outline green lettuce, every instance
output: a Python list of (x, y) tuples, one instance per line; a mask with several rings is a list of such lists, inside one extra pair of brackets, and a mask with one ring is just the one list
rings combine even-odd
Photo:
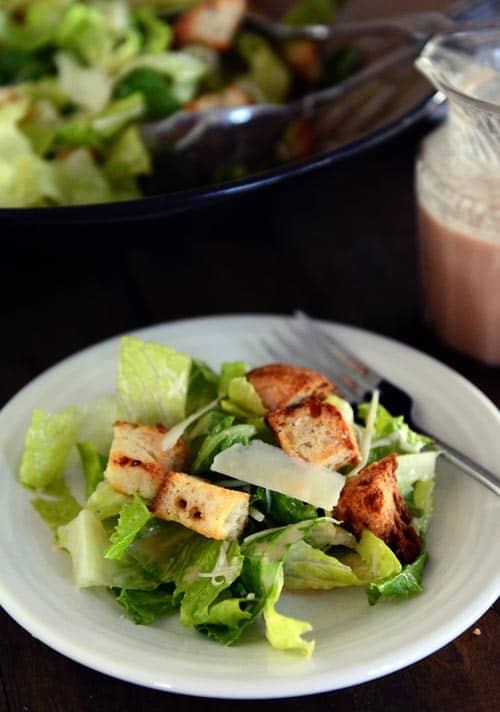
[(33, 412), (31, 422), (25, 438), (25, 446), (20, 467), (19, 479), (22, 484), (33, 489), (42, 490), (56, 480), (62, 478), (64, 469), (71, 449), (75, 443), (81, 424), (81, 415), (76, 408), (70, 407), (58, 413), (53, 414), (37, 409)]
[(297, 542), (302, 540), (305, 534), (312, 526), (312, 522), (303, 522), (297, 524), (248, 537), (241, 548), (245, 558), (242, 571), (242, 580), (247, 590), (254, 592), (264, 619), (267, 639), (277, 649), (293, 651), (308, 656), (313, 652), (314, 642), (304, 639), (303, 635), (312, 629), (310, 623), (285, 616), (275, 609), (282, 591), (284, 580), (284, 560), (291, 547)]
[(189, 415), (199, 410), (217, 398), (218, 375), (204, 362), (197, 359), (192, 359), (186, 402), (186, 413)]
[(228, 421), (225, 419), (215, 427), (204, 439), (199, 449), (196, 457), (191, 467), (192, 474), (199, 474), (209, 472), (213, 461), (217, 454), (237, 443), (247, 445), (252, 437), (256, 434), (256, 429), (253, 425), (243, 424), (236, 424), (223, 427)]
[(59, 546), (70, 553), (73, 565), (73, 578), (75, 584), (78, 588), (96, 586), (111, 586), (113, 579), (113, 574), (117, 563), (105, 558), (104, 554), (109, 545), (108, 536), (100, 520), (90, 510), (82, 509), (76, 518), (67, 524), (58, 528), (57, 533)]
[(224, 362), (221, 367), (218, 388), (218, 396), (227, 396), (230, 384), (233, 379), (243, 377), (249, 369), (249, 367), (247, 363), (243, 361), (238, 361), (234, 362)]
[(339, 0), (296, 0), (282, 17), (282, 21), (288, 24), (295, 25), (322, 24), (327, 24), (331, 23), (338, 9)]
[(86, 486), (86, 493), (87, 499), (93, 493), (97, 486), (104, 479), (104, 472), (107, 462), (107, 457), (100, 454), (92, 443), (88, 442), (78, 442), (77, 447), (85, 476)]
[(291, 86), (292, 76), (285, 63), (275, 51), (268, 40), (257, 34), (250, 32), (241, 32), (236, 41), (236, 49), (250, 69), (244, 78), (257, 86), (262, 93), (264, 100), (274, 103), (281, 103), (285, 101)]
[[(404, 416), (392, 416), (380, 403), (377, 408), (372, 444), (369, 455), (368, 463), (376, 461), (393, 452), (400, 454), (420, 452), (425, 446), (433, 444), (431, 439), (412, 430), (404, 420)], [(370, 408), (370, 403), (363, 403), (358, 406), (358, 416), (365, 422)]]
[(135, 493), (123, 506), (120, 512), (117, 525), (110, 538), (110, 545), (105, 552), (106, 559), (121, 559), (128, 548), (142, 529), (148, 522), (152, 516), (141, 497)]
[(125, 504), (130, 500), (130, 496), (118, 492), (106, 481), (101, 481), (88, 499), (86, 504), (86, 508), (93, 512), (100, 520), (108, 519), (117, 516), (120, 512)]
[(59, 527), (68, 523), (76, 517), (82, 508), (79, 503), (74, 497), (63, 478), (55, 481), (45, 489), (46, 497), (38, 497), (32, 500), (32, 505), (47, 525), (56, 533)]
[(168, 347), (143, 341), (135, 337), (126, 336), (121, 339), (118, 366), (118, 388), (123, 419), (144, 424), (154, 424), (161, 423), (169, 427), (182, 420), (186, 413), (186, 403), (191, 365), (190, 357), (180, 354)]
[(391, 599), (398, 598), (405, 598), (418, 593), (423, 590), (421, 583), (425, 565), (428, 559), (428, 553), (424, 550), (413, 563), (405, 565), (400, 572), (377, 583), (373, 582), (368, 584), (367, 589), (368, 600), (370, 605), (374, 605), (381, 596)]
[(237, 416), (243, 418), (264, 416), (267, 414), (267, 410), (263, 405), (261, 400), (253, 385), (243, 376), (234, 377), (229, 381), (227, 395), (229, 397), (221, 402), (222, 409)]
[(112, 591), (116, 598), (119, 604), (123, 607), (125, 615), (137, 624), (145, 625), (149, 625), (159, 618), (163, 617), (176, 609), (176, 605), (173, 599), (172, 593), (165, 587), (160, 587), (150, 591), (136, 590), (132, 590), (125, 588), (113, 588)]

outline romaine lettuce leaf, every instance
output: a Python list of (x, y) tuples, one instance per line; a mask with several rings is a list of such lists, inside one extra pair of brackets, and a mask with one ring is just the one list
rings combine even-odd
[(57, 532), (58, 542), (61, 548), (68, 550), (71, 556), (73, 565), (73, 577), (75, 585), (80, 588), (94, 586), (111, 586), (113, 578), (113, 573), (116, 567), (116, 562), (106, 559), (104, 554), (109, 545), (108, 536), (101, 522), (93, 513), (86, 509), (82, 509), (76, 518), (67, 524), (58, 528)]
[(76, 440), (82, 420), (81, 414), (76, 408), (70, 407), (58, 413), (53, 414), (37, 409), (33, 412), (30, 426), (26, 434), (24, 451), (21, 463), (19, 477), (21, 484), (34, 489), (42, 490), (55, 480), (61, 478), (71, 449)]
[(105, 554), (106, 559), (121, 559), (142, 528), (148, 523), (152, 516), (141, 497), (135, 493), (123, 506), (120, 512), (117, 525), (110, 538), (110, 545)]
[(204, 362), (197, 359), (192, 359), (186, 402), (186, 413), (189, 415), (199, 410), (212, 401), (217, 398), (218, 375)]
[(267, 519), (271, 521), (275, 526), (292, 524), (307, 519), (315, 519), (318, 515), (315, 507), (302, 501), (272, 490), (267, 490), (262, 487), (257, 487), (255, 494), (252, 499), (252, 505), (265, 514)]
[(223, 400), (221, 404), (222, 409), (235, 415), (242, 418), (265, 416), (267, 411), (254, 387), (243, 375), (239, 377), (233, 377), (230, 381), (228, 387), (228, 398)]
[(100, 454), (91, 442), (78, 442), (77, 447), (85, 476), (86, 486), (86, 493), (87, 499), (93, 493), (99, 483), (103, 480), (104, 472), (107, 462), (107, 457)]
[(282, 18), (283, 22), (293, 25), (324, 24), (331, 23), (336, 13), (339, 4), (338, 0), (296, 0), (286, 12)]
[(260, 35), (246, 31), (240, 33), (236, 41), (236, 49), (248, 66), (250, 71), (243, 78), (258, 86), (264, 97), (268, 102), (279, 103), (285, 101), (291, 85), (292, 77), (290, 71), (282, 59), (274, 50), (269, 41)]
[[(378, 460), (393, 452), (400, 454), (420, 452), (426, 446), (432, 444), (432, 440), (428, 437), (415, 432), (405, 422), (403, 416), (392, 416), (380, 403), (377, 408), (375, 423), (375, 430), (369, 455), (368, 463)], [(362, 420), (366, 420), (370, 406), (369, 402), (358, 405), (358, 415)]]
[(45, 493), (50, 494), (52, 497), (38, 497), (32, 500), (32, 505), (47, 525), (56, 533), (59, 526), (65, 525), (74, 519), (81, 510), (81, 506), (72, 494), (66, 483), (63, 479), (59, 479), (46, 489)]
[(163, 617), (177, 608), (174, 602), (172, 593), (165, 587), (161, 587), (154, 590), (148, 591), (113, 588), (112, 590), (119, 604), (123, 607), (125, 615), (137, 624), (145, 625), (149, 625), (159, 618)]
[(423, 590), (421, 583), (425, 565), (428, 559), (428, 553), (424, 550), (412, 564), (408, 564), (403, 567), (402, 571), (382, 581), (369, 583), (367, 587), (367, 593), (369, 604), (374, 605), (381, 596), (388, 598), (406, 598)]
[(276, 611), (275, 607), (280, 597), (284, 581), (283, 562), (293, 544), (302, 540), (306, 532), (313, 526), (313, 522), (307, 521), (266, 532), (259, 533), (246, 538), (242, 546), (242, 552), (245, 556), (242, 572), (242, 580), (246, 589), (254, 593), (262, 611), (266, 628), (266, 636), (273, 647), (283, 650), (289, 650), (309, 656), (314, 648), (314, 642), (305, 640), (302, 636), (311, 630), (311, 624), (285, 616)]
[(362, 583), (377, 582), (400, 573), (402, 569), (401, 564), (394, 553), (381, 539), (377, 537), (369, 530), (365, 529), (362, 533), (360, 540), (356, 545), (356, 553), (349, 553), (344, 557), (341, 558), (342, 563), (349, 565)]
[(144, 424), (154, 424), (161, 423), (169, 427), (185, 418), (191, 359), (165, 346), (146, 342), (131, 336), (124, 336), (121, 341), (118, 366), (118, 388), (123, 419)]
[(243, 361), (238, 361), (234, 362), (224, 362), (221, 367), (218, 388), (218, 396), (227, 396), (231, 382), (234, 378), (243, 377), (249, 369), (249, 365)]
[(130, 500), (130, 496), (115, 491), (108, 481), (103, 481), (98, 484), (96, 488), (87, 501), (86, 508), (93, 512), (101, 521), (118, 515), (125, 504)]
[(212, 432), (205, 437), (194, 461), (191, 467), (191, 473), (196, 474), (209, 472), (214, 459), (219, 453), (236, 444), (247, 445), (256, 432), (255, 426), (244, 424), (237, 424), (224, 428), (220, 428), (217, 425)]
[(285, 587), (290, 590), (329, 590), (337, 587), (354, 586), (363, 584), (349, 565), (344, 564), (336, 558), (325, 553), (319, 549), (314, 548), (302, 540), (291, 546), (285, 558), (284, 563)]

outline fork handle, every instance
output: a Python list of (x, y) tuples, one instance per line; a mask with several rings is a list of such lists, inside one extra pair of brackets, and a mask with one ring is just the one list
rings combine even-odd
[(500, 496), (500, 479), (494, 473), (480, 465), (476, 462), (458, 450), (434, 436), (430, 436), (438, 447), (442, 450), (442, 454), (448, 461), (468, 474)]

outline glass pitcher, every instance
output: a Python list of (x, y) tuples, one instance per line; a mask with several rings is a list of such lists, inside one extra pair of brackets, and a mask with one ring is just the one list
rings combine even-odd
[(426, 316), (437, 334), (449, 345), (488, 364), (500, 365), (500, 31), (484, 30), (437, 36), (429, 42), (416, 62), (418, 68), (448, 99), (448, 119), (424, 140), (416, 166), (416, 182), (420, 243), (420, 259)]

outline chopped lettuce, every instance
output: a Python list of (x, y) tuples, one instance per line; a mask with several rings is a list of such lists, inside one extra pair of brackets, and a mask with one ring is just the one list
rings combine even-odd
[(93, 512), (100, 520), (108, 519), (117, 516), (120, 512), (125, 504), (130, 500), (130, 496), (118, 492), (106, 481), (102, 481), (97, 486), (88, 499), (86, 504), (86, 508)]
[(315, 507), (300, 500), (272, 490), (266, 489), (262, 487), (256, 487), (256, 491), (252, 501), (253, 506), (266, 515), (266, 519), (276, 525), (284, 525), (296, 523), (308, 519), (315, 519), (318, 515)]
[(126, 336), (121, 339), (118, 366), (118, 387), (121, 409), (125, 420), (147, 424), (161, 423), (169, 427), (182, 420), (186, 413), (186, 403), (191, 365), (191, 358), (180, 354), (168, 347), (143, 341), (135, 337)]
[(120, 512), (117, 525), (110, 538), (110, 544), (105, 553), (106, 559), (121, 559), (130, 545), (152, 516), (141, 497), (135, 493), (123, 506)]
[(422, 587), (421, 583), (423, 575), (423, 571), (428, 558), (427, 552), (423, 551), (413, 563), (405, 565), (401, 571), (377, 583), (373, 582), (368, 584), (367, 589), (368, 600), (370, 605), (374, 605), (381, 596), (388, 598), (406, 598), (422, 591)]
[(222, 364), (220, 374), (218, 389), (218, 396), (227, 396), (230, 384), (233, 379), (243, 377), (249, 369), (249, 365), (243, 361), (238, 361), (234, 362), (226, 362)]
[(78, 442), (77, 447), (85, 476), (86, 486), (86, 493), (87, 499), (93, 493), (99, 483), (103, 480), (104, 472), (107, 462), (107, 458), (99, 453), (93, 444), (89, 442)]
[(61, 478), (71, 449), (75, 443), (81, 423), (81, 415), (76, 408), (70, 407), (58, 413), (53, 414), (37, 409), (33, 413), (31, 423), (26, 435), (24, 451), (20, 468), (20, 480), (23, 485), (35, 489), (42, 490), (55, 480)]
[(186, 412), (188, 415), (199, 410), (218, 397), (217, 390), (219, 379), (216, 373), (203, 361), (196, 359), (192, 359), (186, 402)]
[[(400, 454), (420, 452), (426, 446), (432, 444), (432, 440), (428, 437), (415, 432), (405, 422), (403, 416), (392, 416), (383, 406), (378, 404), (374, 427), (375, 429), (368, 460), (369, 463), (380, 459), (393, 452)], [(369, 411), (370, 404), (364, 403), (358, 406), (358, 416), (365, 422)]]
[(237, 444), (248, 445), (251, 438), (256, 434), (256, 429), (253, 425), (243, 424), (230, 425), (229, 427), (220, 427), (220, 423), (205, 438), (191, 467), (192, 474), (197, 474), (209, 472), (216, 456), (225, 450)]
[(227, 392), (228, 398), (221, 401), (221, 407), (228, 412), (230, 412), (239, 417), (256, 417), (267, 415), (267, 410), (263, 405), (261, 400), (253, 385), (243, 376), (231, 378), (229, 383)]
[(237, 50), (250, 69), (244, 78), (258, 87), (266, 101), (274, 103), (280, 103), (284, 101), (290, 89), (292, 77), (290, 71), (284, 62), (274, 50), (270, 42), (260, 35), (250, 32), (241, 32), (238, 37), (236, 43)]
[(75, 519), (65, 525), (58, 528), (57, 533), (59, 545), (70, 553), (73, 565), (73, 577), (75, 585), (80, 588), (94, 586), (108, 586), (112, 584), (115, 562), (105, 558), (104, 554), (109, 545), (108, 536), (100, 520), (90, 510), (82, 509)]
[(296, 0), (286, 12), (282, 18), (283, 22), (293, 25), (328, 24), (332, 22), (339, 5), (339, 0)]
[(59, 527), (68, 523), (76, 517), (82, 508), (79, 503), (75, 498), (64, 480), (61, 479), (56, 481), (45, 490), (45, 494), (50, 495), (45, 497), (38, 497), (32, 500), (32, 505), (47, 525), (56, 533)]
[(155, 620), (164, 616), (176, 609), (172, 593), (165, 589), (165, 587), (160, 587), (150, 591), (134, 590), (123, 588), (113, 588), (113, 592), (119, 604), (123, 607), (125, 615), (137, 624), (146, 625), (152, 624)]

